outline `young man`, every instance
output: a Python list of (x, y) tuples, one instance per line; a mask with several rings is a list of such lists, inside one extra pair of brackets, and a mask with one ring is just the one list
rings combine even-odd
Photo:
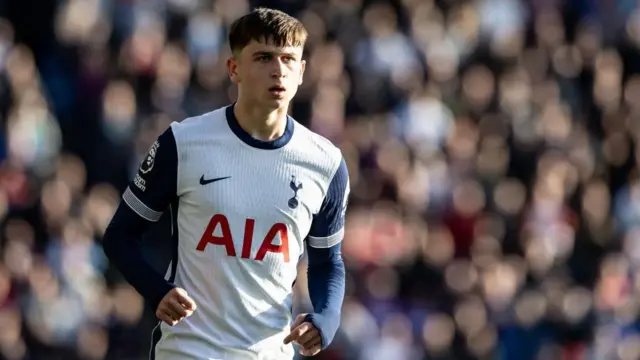
[[(128, 188), (104, 236), (104, 249), (111, 261), (155, 310), (160, 321), (155, 330), (151, 357), (157, 359), (292, 359), (293, 343), (299, 343), (302, 355), (313, 356), (330, 344), (338, 328), (343, 297), (345, 272), (340, 250), (349, 188), (347, 168), (340, 151), (328, 141), (299, 124), (287, 115), (288, 105), (302, 82), (305, 65), (302, 55), (307, 33), (299, 21), (281, 12), (268, 9), (257, 9), (237, 20), (230, 28), (229, 41), (233, 55), (227, 62), (230, 77), (238, 86), (238, 100), (232, 105), (171, 125), (155, 142)], [(165, 280), (145, 261), (137, 241), (152, 222), (157, 222), (166, 209), (172, 217), (176, 252)], [(297, 275), (296, 265), (306, 247), (308, 254), (309, 290), (314, 312), (298, 316), (291, 326), (292, 287)]]

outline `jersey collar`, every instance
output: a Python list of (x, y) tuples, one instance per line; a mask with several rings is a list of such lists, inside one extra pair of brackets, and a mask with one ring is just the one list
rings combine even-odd
[(225, 111), (228, 125), (234, 134), (242, 141), (248, 145), (255, 148), (267, 150), (276, 149), (283, 147), (290, 141), (293, 135), (294, 125), (293, 119), (287, 115), (287, 123), (283, 135), (276, 139), (267, 141), (254, 138), (241, 127), (238, 122), (233, 111), (234, 104), (228, 106)]

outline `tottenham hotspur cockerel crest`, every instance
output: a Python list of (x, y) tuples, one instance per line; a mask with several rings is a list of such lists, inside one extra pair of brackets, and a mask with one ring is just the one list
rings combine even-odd
[(290, 187), (293, 191), (294, 192), (293, 197), (289, 199), (288, 204), (288, 205), (291, 209), (295, 209), (298, 207), (299, 203), (298, 198), (297, 200), (299, 190), (302, 189), (302, 183), (296, 183), (296, 180), (295, 175), (292, 175), (292, 179), (290, 183)]

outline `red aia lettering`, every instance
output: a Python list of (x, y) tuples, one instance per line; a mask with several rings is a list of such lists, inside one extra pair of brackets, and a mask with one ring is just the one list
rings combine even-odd
[[(247, 219), (245, 222), (245, 226), (243, 242), (242, 253), (241, 257), (246, 259), (250, 258), (250, 256), (252, 245), (253, 236), (255, 221), (254, 219)], [(234, 257), (235, 255), (229, 255)]]
[[(222, 214), (216, 214), (211, 219), (201, 239), (196, 248), (199, 251), (204, 251), (208, 244), (224, 245), (228, 256), (236, 256), (236, 253), (230, 228), (227, 218)], [(279, 223), (275, 223), (271, 228), (263, 240), (255, 258), (258, 261), (262, 261), (268, 252), (279, 253), (283, 254), (285, 262), (289, 262), (288, 232), (285, 224)], [(250, 259), (255, 223), (255, 219), (246, 219), (245, 224), (241, 258)], [(279, 234), (282, 243), (279, 245), (272, 244), (273, 242)], [(219, 225), (223, 236), (214, 236), (213, 234), (214, 234)]]
[[(203, 252), (208, 243), (225, 246), (228, 256), (236, 256), (233, 240), (228, 222), (225, 216), (221, 214), (216, 214), (211, 219), (196, 249)], [(222, 237), (215, 236), (213, 235), (218, 225), (220, 225), (222, 233)]]
[[(255, 259), (259, 261), (263, 260), (267, 252), (283, 253), (285, 262), (289, 262), (288, 234), (287, 230), (286, 225), (281, 223), (277, 223), (272, 226), (267, 235), (263, 241), (260, 247)], [(275, 245), (272, 243), (278, 234), (280, 234), (281, 241), (281, 245)]]

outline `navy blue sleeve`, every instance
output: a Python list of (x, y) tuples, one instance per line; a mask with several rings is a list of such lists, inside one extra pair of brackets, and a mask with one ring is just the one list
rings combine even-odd
[(307, 315), (306, 320), (310, 322), (319, 330), (322, 340), (322, 349), (327, 348), (332, 341), (339, 327), (345, 291), (345, 278), (346, 274), (343, 260), (341, 254), (341, 244), (344, 234), (345, 217), (349, 193), (349, 180), (347, 167), (343, 158), (338, 169), (331, 182), (326, 196), (320, 211), (314, 218), (307, 243), (308, 259), (308, 283), (310, 298), (315, 313)]
[(341, 242), (329, 248), (315, 248), (307, 244), (308, 256), (308, 285), (311, 303), (313, 304), (314, 313), (307, 315), (306, 321), (310, 322), (319, 330), (322, 340), (322, 349), (327, 348), (332, 341), (337, 331), (340, 324), (341, 312), (345, 291), (345, 281), (346, 273), (341, 254)]
[(154, 270), (152, 266), (144, 260), (143, 254), (140, 246), (140, 239), (151, 224), (159, 220), (163, 212), (177, 196), (177, 152), (175, 140), (172, 130), (168, 128), (151, 147), (146, 157), (142, 162), (138, 172), (123, 195), (122, 199), (103, 237), (103, 248), (110, 261), (120, 272), (124, 277), (144, 298), (155, 312), (160, 301), (175, 285), (165, 280), (163, 275)]
[(345, 217), (350, 189), (349, 188), (349, 179), (348, 170), (344, 159), (343, 158), (329, 186), (324, 200), (319, 213), (315, 215), (312, 224), (309, 235), (308, 242), (312, 247), (319, 248), (328, 248), (340, 242), (343, 238), (344, 232)]
[(177, 197), (177, 173), (178, 159), (176, 142), (170, 126), (151, 146), (141, 164), (136, 175), (129, 185), (122, 197), (125, 203), (142, 218), (151, 222), (157, 222), (169, 205)]

